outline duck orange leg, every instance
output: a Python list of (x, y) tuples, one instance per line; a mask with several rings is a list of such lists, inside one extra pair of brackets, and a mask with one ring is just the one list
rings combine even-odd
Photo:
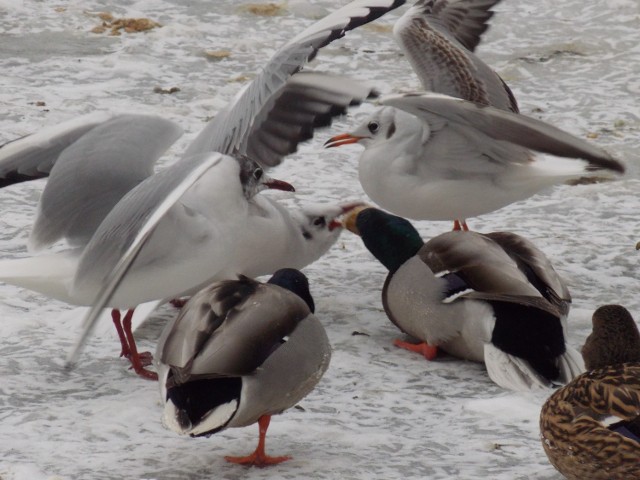
[(291, 459), (291, 456), (271, 457), (265, 453), (265, 442), (266, 434), (270, 421), (271, 415), (263, 415), (258, 419), (259, 431), (259, 441), (256, 450), (250, 455), (242, 457), (224, 456), (225, 460), (232, 463), (249, 466), (266, 467), (266, 466), (278, 464)]
[(397, 339), (393, 342), (395, 346), (414, 352), (422, 354), (427, 360), (433, 360), (437, 355), (437, 346), (433, 346), (429, 345), (425, 342), (415, 344), (403, 341)]
[(158, 377), (155, 372), (146, 369), (145, 367), (152, 364), (152, 356), (150, 352), (138, 353), (132, 330), (132, 320), (134, 309), (129, 309), (121, 322), (121, 314), (119, 310), (113, 309), (111, 315), (119, 337), (122, 346), (120, 356), (125, 356), (130, 360), (131, 366), (138, 375), (144, 378), (157, 381)]

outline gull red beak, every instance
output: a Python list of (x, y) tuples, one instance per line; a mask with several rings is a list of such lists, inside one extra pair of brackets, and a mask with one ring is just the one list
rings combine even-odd
[(325, 148), (330, 148), (359, 142), (364, 137), (352, 135), (352, 134), (345, 133), (345, 134), (336, 135), (328, 140), (324, 145)]
[(292, 192), (295, 192), (295, 188), (290, 184), (284, 181), (279, 180), (275, 179), (270, 179), (262, 184), (269, 189), (274, 189)]

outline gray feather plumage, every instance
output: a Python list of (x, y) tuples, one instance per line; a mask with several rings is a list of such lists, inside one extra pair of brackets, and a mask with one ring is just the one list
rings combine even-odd
[(471, 128), (496, 140), (506, 142), (536, 151), (561, 157), (584, 159), (589, 162), (591, 170), (607, 169), (620, 173), (625, 171), (625, 166), (599, 147), (537, 119), (443, 95), (430, 93), (416, 93), (412, 94), (391, 95), (380, 98), (380, 103), (401, 109), (428, 122), (435, 117), (437, 122), (444, 119), (448, 122)]
[(86, 244), (104, 218), (126, 193), (152, 174), (155, 161), (182, 135), (182, 129), (175, 123), (159, 117), (143, 115), (117, 115), (104, 123), (96, 125), (70, 145), (61, 153), (52, 169), (40, 201), (37, 216), (29, 241), (32, 248), (39, 249), (50, 245), (56, 241), (64, 238), (73, 246), (82, 246)]
[(360, 0), (351, 3), (318, 21), (281, 47), (271, 58), (268, 63), (250, 84), (237, 95), (230, 105), (210, 121), (189, 147), (185, 154), (187, 156), (208, 151), (216, 151), (228, 154), (238, 152), (244, 154), (243, 147), (254, 124), (262, 124), (267, 113), (263, 107), (272, 97), (285, 84), (289, 77), (299, 71), (305, 63), (314, 58), (320, 48), (345, 35), (347, 31), (367, 23), (404, 4), (406, 0), (390, 0), (386, 1)]

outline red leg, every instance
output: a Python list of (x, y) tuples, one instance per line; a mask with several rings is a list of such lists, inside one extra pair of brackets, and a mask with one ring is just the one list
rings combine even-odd
[(136, 374), (144, 378), (152, 380), (158, 380), (158, 376), (155, 372), (145, 369), (144, 367), (152, 364), (152, 356), (150, 352), (138, 353), (132, 330), (132, 320), (134, 309), (129, 309), (124, 318), (122, 324), (123, 329), (126, 336), (130, 352), (129, 359)]
[(453, 229), (454, 231), (459, 230), (465, 231), (469, 231), (468, 225), (466, 224), (466, 220), (454, 220), (454, 224)]
[(395, 346), (414, 352), (422, 354), (427, 360), (433, 360), (437, 355), (437, 346), (433, 346), (429, 345), (425, 342), (414, 344), (397, 339), (393, 342)]
[(269, 415), (265, 415), (260, 417), (258, 421), (259, 429), (259, 440), (257, 448), (251, 455), (240, 457), (225, 456), (226, 461), (233, 463), (250, 466), (264, 467), (281, 463), (292, 458), (288, 456), (276, 457), (270, 457), (265, 452), (265, 439), (271, 416)]
[(112, 309), (111, 313), (112, 319), (118, 334), (120, 340), (121, 346), (121, 350), (120, 357), (129, 357), (131, 353), (129, 347), (123, 328), (121, 322), (121, 315), (119, 309)]

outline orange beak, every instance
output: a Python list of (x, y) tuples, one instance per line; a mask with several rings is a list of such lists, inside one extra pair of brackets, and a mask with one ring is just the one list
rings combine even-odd
[(330, 148), (359, 142), (364, 137), (356, 136), (346, 133), (344, 134), (336, 135), (328, 140), (324, 145), (325, 148)]

